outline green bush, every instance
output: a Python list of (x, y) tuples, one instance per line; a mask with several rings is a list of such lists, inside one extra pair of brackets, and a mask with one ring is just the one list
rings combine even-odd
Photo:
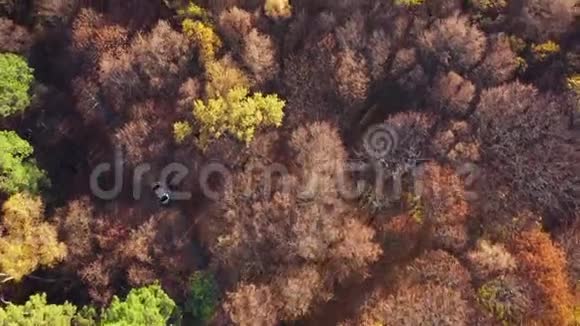
[(61, 305), (57, 305), (47, 304), (46, 294), (37, 294), (30, 297), (28, 301), (22, 305), (18, 305), (10, 304), (3, 308), (0, 307), (0, 325), (13, 326), (70, 326), (76, 311), (76, 307), (67, 302)]
[(35, 161), (29, 158), (33, 153), (33, 148), (26, 140), (22, 139), (13, 131), (0, 131), (0, 165), (0, 191), (4, 192), (10, 195), (24, 191), (34, 194), (38, 193), (42, 185), (48, 185), (48, 180), (44, 171), (38, 168)]
[(149, 286), (131, 290), (123, 302), (116, 295), (109, 307), (102, 313), (101, 326), (165, 326), (168, 320), (172, 317), (176, 306), (174, 302), (163, 290), (158, 283)]
[(509, 276), (495, 279), (486, 283), (478, 289), (477, 296), (478, 302), (487, 310), (499, 321), (505, 324), (510, 323), (520, 324), (523, 320), (524, 315), (530, 308), (531, 303), (524, 283), (517, 279)]
[(185, 312), (191, 314), (196, 322), (206, 322), (210, 320), (215, 312), (218, 301), (218, 289), (216, 281), (210, 273), (202, 272), (196, 272), (191, 276), (189, 283), (189, 291), (187, 300), (185, 304)]
[(7, 54), (0, 54), (0, 118), (9, 116), (16, 113), (24, 111), (30, 104), (30, 97), (29, 92), (31, 84), (33, 80), (33, 69), (29, 67), (26, 61), (20, 56), (13, 54), (5, 53)]

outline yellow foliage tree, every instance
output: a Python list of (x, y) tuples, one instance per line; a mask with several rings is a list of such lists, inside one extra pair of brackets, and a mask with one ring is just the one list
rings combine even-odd
[(244, 72), (236, 66), (235, 62), (228, 56), (227, 56), (219, 60), (210, 62), (206, 64), (206, 73), (208, 81), (206, 88), (207, 97), (212, 98), (222, 96), (226, 96), (230, 90), (237, 87), (244, 88), (250, 88), (250, 83)]
[(205, 147), (212, 138), (220, 138), (226, 131), (240, 140), (249, 143), (253, 138), (258, 127), (263, 126), (280, 126), (284, 115), (283, 111), (285, 104), (284, 100), (279, 99), (277, 95), (267, 95), (265, 96), (260, 93), (255, 93), (251, 96), (248, 96), (249, 92), (247, 88), (239, 87), (230, 90), (225, 97), (220, 97), (211, 99), (206, 103), (200, 100), (195, 101), (193, 114), (200, 126), (200, 134), (198, 141), (201, 147)]
[(193, 131), (192, 127), (190, 123), (186, 121), (179, 121), (174, 123), (173, 128), (174, 137), (175, 141), (179, 144), (183, 143), (185, 139), (191, 135)]
[(580, 74), (575, 74), (567, 78), (567, 82), (569, 89), (573, 91), (580, 96)]
[(217, 52), (221, 47), (222, 43), (219, 37), (214, 30), (212, 26), (207, 23), (189, 18), (182, 20), (182, 25), (183, 33), (194, 42), (199, 49), (202, 62), (207, 63), (214, 60)]
[(57, 232), (55, 227), (43, 221), (44, 205), (42, 200), (38, 197), (23, 193), (13, 195), (2, 206), (4, 233), (0, 238), (0, 275), (4, 277), (4, 282), (12, 279), (19, 281), (26, 275), (34, 271), (40, 266), (51, 266), (65, 258), (67, 252), (65, 244), (58, 241)]
[(548, 41), (540, 44), (536, 44), (532, 47), (532, 51), (535, 57), (539, 60), (544, 60), (550, 56), (560, 52), (560, 45), (552, 41)]
[(290, 4), (289, 0), (266, 0), (265, 3), (264, 8), (266, 15), (272, 18), (287, 18), (291, 16), (292, 12), (292, 8)]

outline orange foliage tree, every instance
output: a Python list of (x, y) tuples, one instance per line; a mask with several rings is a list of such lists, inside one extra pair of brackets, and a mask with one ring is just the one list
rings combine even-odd
[(555, 245), (550, 238), (548, 234), (536, 229), (531, 231), (524, 232), (515, 240), (513, 244), (515, 256), (519, 266), (517, 272), (527, 279), (529, 282), (538, 288), (540, 293), (535, 299), (536, 314), (532, 318), (544, 325), (565, 325), (572, 320), (572, 305), (573, 299), (568, 278), (566, 267), (566, 260), (563, 250)]

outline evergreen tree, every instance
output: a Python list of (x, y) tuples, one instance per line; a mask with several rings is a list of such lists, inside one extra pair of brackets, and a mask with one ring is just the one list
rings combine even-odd
[(34, 160), (29, 158), (33, 153), (33, 148), (26, 140), (22, 139), (13, 131), (0, 131), (0, 168), (0, 191), (4, 192), (11, 195), (18, 192), (25, 191), (32, 193), (37, 193), (42, 185), (46, 185), (48, 182), (45, 172), (38, 168)]
[(103, 313), (101, 323), (104, 326), (140, 326), (144, 325), (153, 326), (165, 326), (167, 322), (172, 315), (176, 306), (174, 302), (163, 290), (158, 283), (149, 286), (131, 290), (123, 302), (115, 295), (111, 304)]

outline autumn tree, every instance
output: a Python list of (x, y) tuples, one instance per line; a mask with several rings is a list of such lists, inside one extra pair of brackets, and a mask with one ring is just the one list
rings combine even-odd
[(401, 288), (394, 294), (387, 296), (379, 292), (373, 294), (364, 307), (357, 319), (341, 324), (345, 326), (363, 325), (370, 326), (379, 324), (392, 325), (404, 325), (408, 326), (415, 325), (469, 325), (472, 309), (469, 302), (462, 297), (460, 292), (444, 286), (429, 283), (413, 285), (407, 288)]
[(347, 49), (351, 49), (352, 51), (356, 51), (364, 49), (366, 42), (367, 34), (365, 30), (366, 26), (366, 19), (364, 15), (359, 11), (355, 11), (342, 26), (337, 27), (336, 30), (337, 39), (342, 48)]
[(565, 219), (567, 209), (578, 207), (577, 196), (572, 195), (578, 182), (576, 158), (574, 153), (577, 143), (566, 134), (569, 111), (572, 107), (563, 99), (554, 97), (548, 94), (542, 94), (532, 86), (525, 85), (519, 82), (509, 84), (489, 89), (483, 92), (472, 120), (478, 126), (477, 135), (481, 145), (483, 158), (488, 166), (494, 169), (496, 184), (512, 185), (513, 194), (519, 198), (521, 203), (525, 203), (533, 207), (563, 214)]
[(277, 56), (277, 48), (270, 36), (260, 33), (257, 29), (253, 28), (244, 38), (243, 57), (244, 61), (249, 68), (257, 82), (260, 83), (271, 79), (275, 77), (279, 70)]
[(191, 48), (185, 37), (181, 34), (172, 29), (168, 22), (160, 21), (147, 35), (137, 37), (131, 45), (131, 50), (134, 62), (138, 67), (138, 72), (144, 76), (146, 84), (149, 86), (149, 94), (164, 94), (167, 92), (171, 92), (178, 87), (185, 74), (191, 52)]
[(386, 68), (387, 62), (393, 50), (393, 41), (391, 37), (391, 34), (382, 29), (376, 29), (371, 34), (368, 42), (369, 56), (370, 57), (369, 68), (371, 74), (374, 80), (380, 80), (386, 73)]
[(336, 73), (336, 77), (339, 93), (346, 103), (351, 104), (359, 104), (359, 105), (365, 101), (369, 93), (370, 83), (369, 74), (366, 60), (358, 53), (348, 49), (338, 54), (338, 65)]
[(477, 304), (489, 313), (497, 321), (504, 323), (513, 323), (520, 324), (530, 322), (530, 314), (538, 307), (533, 305), (534, 288), (527, 283), (525, 279), (512, 275), (505, 275), (492, 279), (485, 283), (477, 289)]
[(469, 206), (466, 197), (464, 184), (461, 179), (452, 168), (439, 165), (435, 163), (429, 163), (421, 168), (420, 175), (418, 196), (424, 208), (425, 214), (425, 218), (433, 224), (433, 239), (437, 247), (449, 250), (453, 252), (461, 252), (468, 240), (466, 223), (469, 211)]
[(253, 138), (257, 128), (267, 126), (272, 126), (279, 127), (282, 121), (285, 102), (276, 95), (263, 95), (260, 93), (255, 93), (250, 96), (247, 89), (238, 87), (230, 90), (224, 97), (220, 97), (215, 99), (211, 99), (206, 103), (200, 100), (196, 100), (193, 109), (193, 114), (200, 126), (200, 130), (199, 143), (203, 146), (207, 145), (210, 140), (214, 138), (218, 138), (226, 132), (230, 133), (239, 140), (249, 143)]
[(0, 154), (0, 191), (10, 194), (13, 194), (22, 191), (26, 191), (32, 193), (36, 193), (40, 191), (41, 187), (49, 183), (44, 171), (38, 168), (34, 159), (30, 157), (33, 153), (33, 148), (27, 141), (21, 138), (13, 131), (0, 131), (0, 147), (4, 150)]
[(4, 233), (0, 239), (0, 271), (6, 280), (11, 279), (18, 281), (38, 268), (42, 266), (50, 267), (65, 258), (67, 251), (65, 244), (58, 241), (56, 228), (52, 225), (43, 221), (44, 205), (41, 199), (28, 194), (15, 194), (2, 206)]
[(515, 30), (527, 39), (539, 42), (543, 42), (553, 38), (558, 38), (570, 28), (573, 22), (573, 11), (574, 1), (558, 0), (553, 1), (547, 0), (527, 0), (520, 4), (510, 3), (512, 9), (514, 13), (510, 18)]
[[(572, 227), (564, 229), (558, 237), (558, 243), (565, 252), (567, 258), (568, 270), (571, 280), (576, 280), (580, 279), (580, 223), (576, 222)], [(576, 284), (577, 292), (579, 289), (580, 284)]]
[(27, 63), (23, 57), (13, 54), (5, 53), (0, 55), (0, 117), (5, 118), (11, 115), (22, 112), (30, 105), (30, 90), (33, 79), (33, 69), (29, 67)]
[(224, 308), (233, 323), (246, 326), (253, 325), (266, 326), (275, 325), (278, 320), (276, 301), (269, 286), (257, 286), (253, 284), (240, 284), (235, 291), (229, 294), (224, 304)]
[(188, 19), (183, 20), (182, 25), (183, 32), (188, 38), (194, 42), (200, 54), (200, 59), (203, 64), (206, 64), (214, 60), (215, 60), (217, 53), (222, 46), (222, 42), (212, 25), (204, 21), (187, 18)]
[(100, 59), (105, 53), (120, 54), (129, 41), (128, 31), (119, 25), (113, 23), (103, 15), (90, 8), (81, 8), (72, 23), (72, 49), (83, 59), (87, 69), (96, 70)]
[(244, 40), (252, 29), (253, 25), (254, 17), (247, 11), (235, 6), (221, 12), (219, 19), (219, 26), (221, 32), (234, 50), (241, 50), (244, 45)]
[(515, 259), (502, 243), (498, 243), (494, 244), (486, 240), (478, 241), (475, 249), (467, 253), (467, 257), (470, 263), (473, 267), (473, 274), (482, 279), (487, 279), (493, 276), (503, 275), (510, 272), (513, 272), (517, 267)]
[(287, 107), (287, 116), (285, 120), (285, 126), (293, 127), (297, 127), (302, 124), (305, 119), (319, 119), (328, 118), (333, 115), (336, 109), (328, 99), (335, 97), (336, 84), (334, 78), (336, 59), (334, 54), (336, 50), (336, 41), (330, 34), (323, 39), (309, 46), (298, 53), (290, 55), (285, 58), (284, 84), (288, 102)]
[(433, 86), (430, 91), (430, 96), (433, 103), (441, 112), (454, 115), (465, 115), (470, 107), (471, 102), (475, 94), (475, 86), (470, 81), (465, 79), (460, 75), (452, 71), (448, 73), (439, 75), (436, 79)]
[(39, 26), (51, 26), (62, 24), (67, 24), (72, 17), (78, 5), (78, 0), (35, 0), (33, 2), (36, 24)]
[(0, 51), (5, 52), (22, 53), (28, 50), (31, 45), (32, 41), (32, 37), (25, 27), (23, 27), (6, 18), (0, 18)]
[[(67, 206), (58, 210), (54, 216), (59, 220), (66, 244), (70, 247), (70, 254), (64, 264), (67, 271), (78, 275), (88, 289), (89, 295), (94, 302), (105, 305), (116, 292), (115, 285), (119, 282), (125, 282), (134, 287), (147, 285), (159, 279), (172, 285), (165, 289), (173, 295), (181, 294), (187, 282), (187, 278), (183, 276), (191, 274), (196, 261), (192, 261), (191, 249), (193, 245), (185, 235), (190, 227), (186, 218), (176, 210), (170, 209), (154, 212), (131, 206), (115, 204), (109, 209), (97, 209), (86, 197), (67, 203)], [(149, 198), (148, 201), (157, 201)]]
[[(386, 172), (393, 175), (401, 175), (412, 170), (424, 156), (427, 152), (427, 144), (430, 138), (430, 133), (435, 121), (436, 117), (430, 114), (411, 111), (397, 113), (389, 117), (385, 122), (385, 128), (389, 128), (395, 134), (391, 135), (388, 132), (381, 129), (379, 133), (373, 135), (373, 129), (368, 129), (366, 137), (368, 138), (365, 149), (369, 152), (365, 154), (372, 160), (378, 161), (380, 165), (386, 168)], [(382, 144), (377, 142), (381, 141), (381, 137), (386, 142)], [(376, 158), (376, 152), (383, 155)], [(385, 146), (382, 150), (379, 146)]]
[(542, 324), (565, 325), (572, 320), (572, 296), (566, 266), (566, 261), (564, 251), (553, 243), (548, 234), (536, 229), (522, 233), (514, 242), (513, 248), (518, 266), (518, 274), (525, 278), (537, 287), (541, 291), (533, 299), (534, 313), (532, 317), (533, 320)]
[(139, 35), (133, 39), (128, 49), (118, 54), (107, 52), (101, 57), (100, 64), (99, 79), (104, 94), (110, 103), (116, 111), (122, 112), (127, 104), (142, 99), (157, 95), (166, 95), (176, 91), (183, 81), (185, 74), (191, 49), (188, 41), (185, 36), (173, 30), (167, 22), (161, 21), (146, 35)]
[[(269, 184), (264, 184), (264, 173), (268, 173), (266, 167), (256, 159), (247, 165), (245, 171), (236, 175), (226, 186), (224, 197), (204, 226), (204, 236), (219, 265), (228, 272), (233, 282), (240, 280), (248, 283), (228, 295), (230, 317), (234, 320), (242, 313), (249, 318), (261, 318), (260, 323), (270, 324), (270, 320), (294, 319), (307, 313), (314, 302), (328, 300), (327, 293), (333, 289), (334, 282), (341, 282), (351, 277), (364, 275), (369, 264), (377, 259), (381, 251), (373, 241), (374, 231), (363, 224), (359, 217), (340, 196), (344, 186), (348, 185), (348, 179), (341, 174), (344, 169), (346, 154), (336, 130), (327, 123), (314, 123), (294, 131), (288, 144), (295, 155), (293, 163), (296, 167), (295, 174), (287, 174), (283, 170), (273, 174)], [(256, 300), (267, 300), (272, 295), (287, 301), (283, 304), (271, 306), (260, 315), (254, 316), (241, 305), (258, 304)], [(296, 292), (307, 285), (319, 290), (296, 299)], [(261, 276), (281, 273), (291, 267), (296, 268), (272, 282)]]
[(481, 58), (485, 50), (485, 35), (474, 26), (471, 26), (466, 16), (455, 15), (448, 18), (438, 20), (427, 30), (419, 36), (418, 41), (421, 52), (430, 61), (459, 72), (463, 72), (467, 70), (477, 63)]
[(94, 214), (94, 208), (88, 197), (86, 197), (69, 202), (67, 206), (60, 209), (56, 212), (56, 216), (60, 223), (60, 227), (64, 235), (64, 240), (68, 249), (68, 260), (73, 259), (77, 259), (86, 255), (93, 251), (92, 244), (91, 225)]
[(470, 325), (473, 312), (472, 304), (469, 299), (473, 294), (470, 274), (457, 258), (442, 250), (431, 250), (425, 252), (398, 271), (397, 287), (394, 291), (390, 288), (391, 284), (383, 284), (369, 295), (357, 313), (357, 317), (340, 325), (374, 325), (378, 324), (391, 325)]
[(207, 97), (211, 99), (212, 98), (223, 97), (227, 95), (229, 91), (237, 87), (245, 88), (249, 88), (251, 85), (250, 81), (246, 74), (230, 56), (224, 56), (223, 58), (210, 62), (206, 64), (206, 73), (207, 83), (205, 89)]
[(489, 50), (482, 61), (472, 73), (471, 78), (479, 85), (486, 87), (496, 86), (507, 81), (511, 80), (514, 76), (519, 65), (517, 56), (512, 49), (509, 38), (502, 35), (492, 35), (490, 38), (491, 45)]

